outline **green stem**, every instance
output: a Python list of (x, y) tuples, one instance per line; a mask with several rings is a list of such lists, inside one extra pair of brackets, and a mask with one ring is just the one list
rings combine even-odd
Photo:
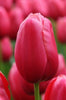
[(40, 100), (39, 91), (39, 83), (35, 83), (34, 86), (34, 90), (35, 100)]

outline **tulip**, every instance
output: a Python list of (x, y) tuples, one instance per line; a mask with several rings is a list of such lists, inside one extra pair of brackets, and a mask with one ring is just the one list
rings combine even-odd
[(57, 72), (55, 76), (57, 76), (61, 74), (62, 74), (66, 75), (66, 66), (65, 68), (66, 64), (65, 66), (65, 60), (62, 54), (59, 54), (58, 57), (59, 60), (58, 63), (59, 61), (58, 68)]
[(39, 82), (41, 79), (46, 80), (47, 80), (53, 77), (55, 74), (57, 70), (58, 64), (58, 55), (55, 41), (53, 31), (51, 22), (46, 18), (41, 15), (42, 14), (36, 13), (38, 14), (30, 14), (23, 22), (20, 26), (17, 37), (15, 48), (15, 59), (17, 67), (19, 71), (23, 77), (23, 78), (29, 82), (34, 83)]
[(2, 37), (7, 36), (10, 31), (10, 21), (9, 16), (6, 10), (4, 9), (6, 8), (0, 7), (0, 37)]
[(54, 19), (58, 19), (59, 16), (63, 16), (64, 4), (65, 3), (61, 0), (48, 0), (47, 2), (49, 10), (49, 17), (53, 18)]
[(1, 56), (2, 54), (2, 59), (3, 61), (7, 61), (10, 60), (11, 56), (12, 57), (13, 50), (11, 42), (9, 38), (6, 37), (2, 39), (1, 42), (1, 54), (2, 52)]
[(26, 94), (23, 90), (22, 85), (22, 78), (17, 68), (15, 63), (13, 63), (13, 67), (12, 65), (10, 72), (9, 73), (9, 80), (10, 86), (14, 100), (34, 100), (34, 96), (30, 96)]
[(11, 25), (11, 29), (9, 35), (10, 38), (12, 39), (16, 39), (17, 33), (18, 30), (20, 25), (23, 20), (23, 14), (20, 8), (16, 7), (12, 9), (9, 14), (10, 16)]
[(65, 0), (64, 5), (65, 5), (64, 8), (65, 12), (64, 10), (64, 16), (66, 16), (66, 9), (65, 11), (66, 4), (66, 0)]
[(48, 86), (45, 93), (45, 97), (44, 100), (66, 100), (66, 76), (62, 75), (58, 76), (58, 77), (53, 79)]
[(0, 0), (0, 6), (2, 6), (8, 10), (10, 10), (12, 6), (13, 0), (7, 0), (3, 1), (5, 0)]
[(56, 27), (57, 31), (57, 37), (60, 43), (66, 43), (66, 26), (65, 28), (66, 24), (66, 17), (62, 17), (64, 18), (59, 18), (57, 21), (57, 27), (56, 25), (57, 29)]
[[(48, 6), (46, 1), (44, 0), (38, 0), (38, 3), (37, 0), (33, 0), (32, 5), (32, 12), (37, 13), (35, 12), (40, 12), (42, 14), (47, 17), (48, 15), (49, 17), (48, 13), (49, 15), (48, 10)], [(40, 6), (39, 7), (39, 5), (40, 5)], [(34, 7), (33, 8), (33, 6), (34, 6)]]
[(32, 13), (32, 4), (33, 0), (16, 0), (16, 6), (21, 8), (24, 14), (24, 19), (31, 11)]
[(0, 100), (10, 100), (10, 93), (8, 87), (8, 83), (5, 77), (2, 73), (1, 71), (0, 74)]

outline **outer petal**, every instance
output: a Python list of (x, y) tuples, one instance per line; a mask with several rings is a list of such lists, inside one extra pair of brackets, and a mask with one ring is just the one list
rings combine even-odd
[(47, 56), (47, 63), (44, 74), (43, 78), (44, 80), (47, 79), (52, 78), (55, 74), (57, 72), (58, 64), (58, 54), (56, 45), (54, 37), (54, 35), (51, 23), (48, 19), (45, 18), (44, 21), (44, 25), (43, 36), (44, 44)]

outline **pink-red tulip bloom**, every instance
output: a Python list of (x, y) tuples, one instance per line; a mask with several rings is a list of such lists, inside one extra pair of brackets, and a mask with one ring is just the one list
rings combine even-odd
[(15, 60), (19, 71), (25, 80), (26, 80), (33, 83), (40, 81), (42, 78), (42, 80), (46, 80), (52, 78), (55, 74), (57, 70), (58, 64), (58, 55), (55, 41), (54, 36), (52, 25), (50, 21), (46, 18), (41, 15), (42, 14), (36, 13), (38, 14), (30, 14), (23, 22), (20, 26), (17, 37), (15, 49)]
[(32, 4), (33, 0), (16, 0), (16, 6), (20, 7), (22, 11), (24, 14), (24, 19), (31, 11), (32, 13), (32, 8), (33, 8)]
[(0, 54), (1, 52), (1, 57), (3, 61), (7, 61), (10, 60), (11, 56), (12, 58), (13, 50), (12, 45), (10, 39), (6, 37), (1, 40), (1, 44), (0, 47), (1, 51)]
[(2, 37), (7, 36), (10, 31), (10, 19), (8, 14), (5, 8), (4, 8), (0, 6), (0, 37)]
[(64, 12), (63, 14), (64, 6), (64, 1), (62, 0), (47, 0), (46, 3), (47, 1), (48, 8), (49, 12), (48, 10), (49, 14), (49, 18), (50, 17), (54, 19), (58, 19), (58, 17), (63, 16)]
[(66, 17), (61, 17), (63, 18), (59, 18), (57, 21), (57, 25), (56, 27), (57, 29), (57, 37), (59, 41), (59, 42), (64, 43), (66, 43)]
[(58, 57), (59, 61), (58, 68), (57, 72), (55, 76), (59, 76), (58, 75), (62, 74), (66, 75), (66, 67), (65, 60), (62, 54), (59, 54)]
[(11, 39), (16, 39), (17, 33), (20, 25), (23, 20), (24, 19), (23, 14), (21, 9), (17, 7), (16, 7), (12, 9), (11, 10), (9, 14), (11, 23), (11, 24), (9, 36)]
[(48, 13), (49, 15), (48, 10), (48, 6), (46, 1), (44, 0), (38, 0), (38, 3), (37, 0), (33, 0), (32, 3), (32, 12), (34, 13), (39, 12), (43, 15), (45, 16), (49, 16)]
[(60, 76), (59, 76), (51, 81), (47, 88), (45, 93), (45, 97), (44, 100), (66, 100), (66, 76), (62, 75)]
[(17, 68), (15, 63), (13, 63), (12, 67), (9, 73), (9, 80), (10, 86), (14, 100), (34, 100), (34, 96), (27, 95), (24, 91), (22, 87), (22, 78)]
[(5, 0), (0, 0), (0, 6), (2, 6), (8, 10), (10, 10), (12, 6), (13, 0), (7, 0), (3, 1)]

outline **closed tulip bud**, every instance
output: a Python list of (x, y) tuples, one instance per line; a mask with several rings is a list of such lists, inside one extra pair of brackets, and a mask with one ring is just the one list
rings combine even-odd
[(65, 28), (66, 24), (66, 17), (62, 17), (64, 18), (59, 18), (57, 22), (57, 27), (56, 25), (57, 29), (57, 37), (60, 43), (66, 43), (66, 26)]
[(45, 97), (44, 100), (66, 100), (66, 76), (62, 75), (60, 76), (59, 76), (51, 81), (47, 88), (45, 93)]
[(12, 6), (13, 0), (7, 0), (3, 1), (5, 0), (0, 0), (0, 6), (2, 6), (8, 10), (10, 10)]
[(0, 37), (2, 37), (7, 36), (10, 31), (10, 21), (7, 11), (4, 9), (6, 8), (0, 7)]
[(9, 14), (10, 16), (11, 25), (11, 29), (9, 35), (10, 38), (12, 39), (16, 39), (17, 33), (20, 25), (24, 18), (23, 19), (23, 14), (21, 9), (17, 7), (16, 7), (12, 9)]
[(11, 56), (12, 56), (13, 50), (11, 42), (9, 38), (6, 37), (2, 39), (1, 42), (1, 51), (2, 55), (1, 53), (2, 59), (3, 61), (7, 61), (10, 60)]
[(1, 71), (0, 74), (0, 100), (10, 100), (10, 93), (8, 87), (8, 83), (5, 77), (2, 73)]
[(34, 96), (30, 96), (25, 93), (22, 87), (22, 78), (17, 68), (15, 63), (13, 63), (13, 65), (9, 73), (9, 80), (10, 86), (14, 100), (34, 100)]
[[(54, 76), (57, 70), (58, 64), (58, 55), (55, 41), (53, 31), (51, 22), (46, 18), (44, 18), (41, 14), (37, 13), (38, 14), (30, 14), (24, 21), (21, 25), (18, 32), (15, 48), (15, 59), (17, 66), (18, 69), (21, 74), (25, 80), (29, 81), (30, 82), (35, 83), (39, 81), (43, 78), (43, 80), (48, 79), (49, 79)], [(50, 46), (49, 44), (50, 42)]]

